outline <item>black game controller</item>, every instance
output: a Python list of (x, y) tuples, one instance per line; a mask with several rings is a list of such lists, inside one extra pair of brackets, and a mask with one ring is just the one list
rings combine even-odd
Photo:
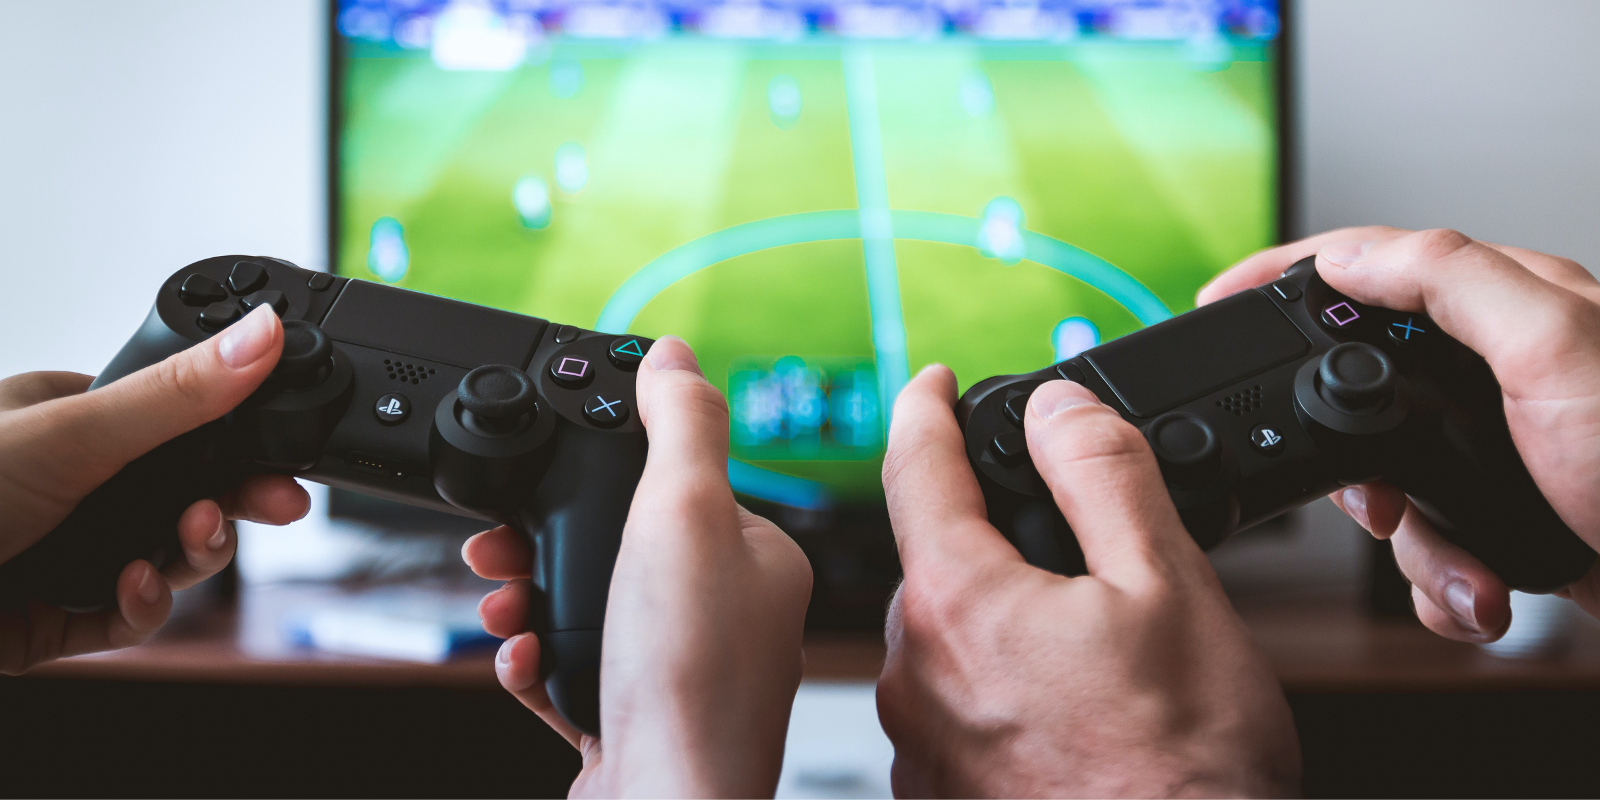
[(984, 494), (989, 518), (1032, 564), (1065, 574), (1080, 574), (1086, 568), (1078, 544), (1029, 458), (1021, 421), (1031, 392), (1047, 380), (1064, 379), (1082, 384), (1144, 433), (1159, 462), (1170, 495), (1189, 532), (1202, 547), (1346, 485), (1382, 479), (1401, 488), (1444, 536), (1484, 562), (1513, 588), (1533, 592), (1556, 591), (1586, 574), (1597, 554), (1565, 525), (1536, 487), (1509, 437), (1500, 387), (1484, 359), (1445, 334), (1426, 316), (1365, 306), (1337, 293), (1319, 277), (1309, 257), (1266, 286), (1245, 291), (1096, 347), (1036, 373), (989, 378), (968, 389), (957, 406), (968, 455)]
[(113, 604), (116, 579), (127, 562), (146, 557), (158, 566), (180, 555), (175, 526), (182, 511), (195, 500), (219, 494), (250, 473), (283, 473), (370, 495), (510, 525), (530, 537), (537, 606), (531, 610), (551, 699), (564, 717), (585, 732), (598, 733), (598, 672), (606, 599), (625, 519), (646, 458), (647, 440), (635, 403), (635, 371), (653, 341), (635, 336), (613, 336), (364, 281), (351, 281), (265, 257), (223, 256), (196, 262), (167, 279), (147, 320), (90, 387), (101, 386), (203, 341), (259, 305), (270, 305), (284, 321), (284, 348), (278, 365), (264, 386), (225, 417), (171, 441), (137, 460), (85, 499), (59, 527), (0, 569), (0, 592), (14, 598), (36, 598), (66, 609), (87, 610)]

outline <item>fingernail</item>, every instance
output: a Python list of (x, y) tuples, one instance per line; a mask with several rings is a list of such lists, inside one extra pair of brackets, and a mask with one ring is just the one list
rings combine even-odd
[(1450, 583), (1445, 587), (1443, 594), (1450, 613), (1465, 627), (1474, 632), (1481, 632), (1481, 628), (1476, 620), (1475, 599), (1475, 592), (1470, 582), (1458, 580)]
[(666, 336), (658, 340), (651, 347), (646, 357), (652, 368), (659, 371), (681, 370), (702, 374), (691, 350), (681, 338), (674, 336)]
[(220, 550), (227, 543), (227, 524), (225, 519), (219, 511), (219, 518), (216, 531), (207, 539), (206, 545), (210, 550), (215, 551)]
[(1048, 419), (1071, 407), (1092, 404), (1098, 404), (1098, 400), (1090, 391), (1075, 383), (1063, 380), (1054, 380), (1037, 387), (1029, 401), (1029, 409), (1038, 417)]
[(532, 682), (527, 677), (514, 675), (512, 668), (512, 650), (521, 639), (528, 634), (522, 634), (506, 640), (498, 650), (495, 661), (495, 665), (497, 676), (502, 686), (511, 691), (520, 691), (528, 688)]
[(1353, 265), (1362, 259), (1375, 243), (1371, 241), (1350, 241), (1331, 244), (1321, 249), (1319, 254), (1322, 259), (1333, 265), (1343, 267)]
[(1348, 515), (1364, 528), (1370, 532), (1371, 528), (1368, 515), (1367, 500), (1364, 490), (1358, 487), (1348, 487), (1341, 492), (1340, 498)]
[(145, 605), (152, 606), (156, 604), (159, 598), (159, 588), (154, 568), (146, 566), (136, 591), (139, 598)]
[(269, 305), (263, 304), (219, 335), (217, 345), (219, 358), (230, 368), (240, 369), (255, 362), (264, 356), (270, 345), (273, 312)]

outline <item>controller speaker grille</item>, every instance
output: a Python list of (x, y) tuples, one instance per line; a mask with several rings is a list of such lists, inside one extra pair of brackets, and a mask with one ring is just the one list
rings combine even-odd
[(420, 366), (395, 360), (385, 359), (384, 363), (388, 372), (388, 376), (391, 380), (418, 385), (436, 372), (434, 368)]
[(1258, 410), (1261, 406), (1261, 397), (1262, 387), (1257, 385), (1234, 393), (1221, 399), (1216, 402), (1217, 407), (1239, 416)]

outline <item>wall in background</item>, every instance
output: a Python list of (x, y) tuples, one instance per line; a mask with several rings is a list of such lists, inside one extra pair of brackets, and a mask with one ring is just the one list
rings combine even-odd
[[(322, 267), (323, 6), (318, 0), (25, 3), (4, 1), (8, 38), (0, 54), (0, 244), (0, 376), (39, 368), (97, 371), (141, 321), (160, 279), (196, 258), (230, 252), (271, 253), (308, 266)], [(1417, 227), (1449, 225), (1477, 236), (1548, 250), (1600, 268), (1600, 91), (1600, 51), (1590, 40), (1600, 25), (1600, 2), (1576, 0), (1298, 0), (1301, 40), (1302, 231), (1378, 221)]]
[(1576, 259), (1594, 271), (1600, 268), (1600, 90), (1600, 49), (1593, 40), (1600, 27), (1600, 4), (1591, 0), (1295, 0), (1300, 28), (1302, 231), (1313, 232), (1350, 224), (1386, 223), (1410, 228), (1455, 227), (1475, 237), (1520, 245)]
[(145, 317), (160, 282), (179, 267), (203, 257), (227, 253), (267, 253), (319, 268), (323, 263), (324, 7), (320, 0), (160, 0), (57, 3), (0, 0), (7, 35), (0, 57), (0, 263), (0, 376), (36, 369), (64, 369), (93, 374), (104, 365)]

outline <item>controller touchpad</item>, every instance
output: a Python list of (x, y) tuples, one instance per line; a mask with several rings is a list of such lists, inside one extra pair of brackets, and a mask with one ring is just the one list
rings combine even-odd
[(1279, 365), (1307, 352), (1311, 343), (1268, 298), (1256, 291), (1246, 291), (1110, 342), (1084, 354), (1131, 413), (1140, 417), (1150, 417)]

